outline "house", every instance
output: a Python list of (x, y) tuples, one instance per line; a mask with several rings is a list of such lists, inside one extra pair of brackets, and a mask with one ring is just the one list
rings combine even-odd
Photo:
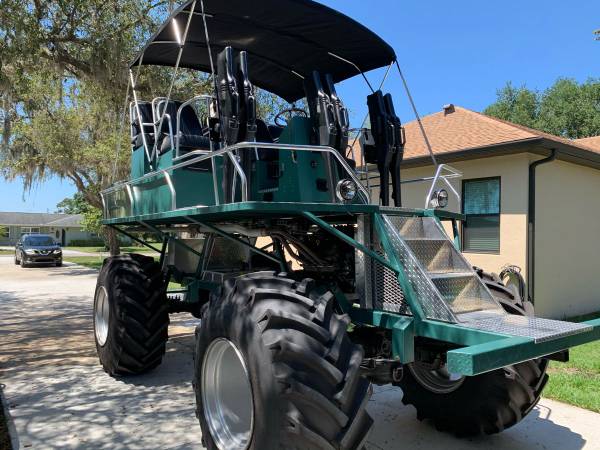
[(63, 245), (68, 245), (74, 240), (99, 240), (98, 235), (83, 230), (81, 224), (82, 216), (77, 214), (28, 213), (14, 212), (0, 212), (0, 245), (14, 245), (23, 234), (33, 233), (34, 234), (48, 234), (53, 236), (55, 240)]
[[(450, 193), (449, 210), (464, 213), (466, 220), (460, 230), (462, 250), (473, 265), (498, 273), (507, 264), (519, 265), (528, 284), (529, 294), (535, 304), (537, 315), (549, 318), (566, 318), (600, 311), (600, 141), (600, 137), (572, 141), (497, 119), (453, 105), (447, 105), (440, 112), (421, 118), (438, 164), (448, 164), (462, 172), (462, 177), (450, 181), (462, 198), (456, 198)], [(417, 121), (405, 124), (407, 140), (401, 175), (404, 181), (432, 176), (435, 170)], [(403, 183), (402, 198), (404, 207), (424, 207), (431, 181), (424, 183)], [(378, 177), (375, 170), (370, 178), (373, 201), (379, 197)]]

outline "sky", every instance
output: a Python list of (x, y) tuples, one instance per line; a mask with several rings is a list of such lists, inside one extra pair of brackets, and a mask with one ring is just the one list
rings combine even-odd
[[(562, 0), (505, 0), (501, 1), (447, 0), (411, 1), (383, 0), (320, 0), (325, 4), (352, 17), (377, 33), (395, 49), (420, 114), (424, 115), (440, 111), (443, 105), (449, 103), (479, 111), (495, 101), (497, 90), (510, 81), (517, 86), (525, 85), (532, 89), (545, 90), (560, 77), (572, 78), (582, 82), (591, 77), (600, 78), (600, 41), (594, 41), (593, 31), (600, 28), (600, 0), (581, 0), (570, 2)], [(75, 189), (70, 182), (52, 179), (24, 194), (21, 180), (9, 182), (0, 178), (0, 211), (16, 211), (39, 212), (54, 211), (57, 203), (74, 193)], [(338, 85), (338, 92), (350, 110), (352, 126), (359, 127), (366, 113), (367, 88), (360, 76)], [(390, 74), (384, 90), (393, 94), (398, 115), (406, 123), (414, 118), (396, 72)], [(384, 71), (374, 71), (367, 74), (373, 85), (379, 84)]]

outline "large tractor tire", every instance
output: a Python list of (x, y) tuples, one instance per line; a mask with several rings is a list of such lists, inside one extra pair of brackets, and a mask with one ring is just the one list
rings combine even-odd
[(101, 363), (105, 371), (112, 376), (141, 374), (155, 368), (161, 363), (168, 337), (168, 329), (169, 321), (166, 288), (160, 267), (152, 257), (134, 254), (106, 258), (98, 278), (94, 301), (94, 328), (97, 352)]
[(349, 318), (334, 311), (334, 296), (330, 293), (320, 294), (315, 291), (313, 281), (308, 279), (298, 282), (270, 272), (259, 272), (228, 281), (219, 296), (214, 296), (203, 312), (200, 326), (196, 329), (196, 342), (194, 387), (196, 395), (197, 414), (203, 434), (204, 445), (210, 450), (329, 449), (362, 449), (373, 421), (365, 410), (371, 391), (370, 383), (360, 375), (360, 365), (363, 358), (363, 349), (350, 341), (347, 332)]
[[(548, 359), (535, 359), (472, 377), (461, 377), (448, 373), (443, 364), (433, 371), (430, 366), (417, 362), (409, 365), (399, 385), (404, 392), (403, 403), (415, 406), (418, 420), (431, 420), (438, 430), (452, 433), (460, 437), (498, 433), (518, 423), (532, 410), (539, 400), (548, 378), (546, 371), (548, 364)], [(499, 302), (509, 314), (532, 315), (534, 306), (528, 301), (522, 300), (513, 286), (505, 286), (497, 275), (478, 270), (478, 274)]]

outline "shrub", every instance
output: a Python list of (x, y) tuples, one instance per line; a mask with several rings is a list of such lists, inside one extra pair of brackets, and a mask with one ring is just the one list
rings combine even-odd
[(105, 242), (100, 238), (92, 238), (88, 239), (76, 239), (70, 240), (68, 244), (69, 246), (82, 247), (93, 247), (104, 246)]

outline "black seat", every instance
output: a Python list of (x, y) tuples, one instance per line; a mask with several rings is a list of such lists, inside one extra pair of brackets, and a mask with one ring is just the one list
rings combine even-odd
[(236, 59), (237, 78), (238, 88), (240, 96), (240, 129), (238, 137), (238, 142), (246, 141), (251, 142), (255, 140), (257, 130), (256, 119), (256, 100), (254, 87), (249, 78), (249, 70), (247, 56), (247, 52), (241, 51)]
[(367, 101), (371, 124), (371, 130), (374, 140), (374, 146), (365, 147), (365, 159), (367, 163), (376, 163), (380, 174), (380, 196), (381, 204), (385, 206), (389, 205), (389, 175), (392, 174), (393, 194), (395, 206), (401, 206), (400, 179), (400, 165), (402, 160), (404, 147), (404, 134), (400, 120), (396, 115), (391, 94), (384, 96), (379, 90), (367, 97)]
[(324, 78), (325, 83), (324, 84), (325, 93), (329, 96), (334, 112), (337, 131), (336, 141), (334, 147), (339, 151), (341, 155), (345, 157), (348, 146), (349, 138), (349, 128), (350, 128), (348, 112), (344, 105), (335, 88), (332, 75), (327, 73)]
[(268, 129), (270, 136), (271, 137), (273, 141), (277, 141), (280, 137), (285, 127), (281, 127), (277, 125), (268, 125)]
[(324, 90), (321, 76), (318, 71), (313, 71), (312, 75), (304, 80), (304, 86), (311, 119), (316, 136), (316, 144), (324, 146), (335, 147), (337, 139), (337, 131), (333, 106), (329, 97)]
[(160, 154), (163, 154), (172, 149), (176, 148), (177, 141), (179, 144), (179, 148), (180, 154), (184, 154), (190, 151), (199, 149), (206, 150), (210, 150), (210, 142), (209, 138), (203, 129), (194, 109), (191, 105), (186, 105), (181, 111), (179, 119), (179, 135), (176, 135), (177, 131), (177, 113), (176, 111), (173, 119), (173, 130), (175, 142), (172, 143), (167, 129), (161, 142)]
[(232, 47), (228, 46), (218, 55), (217, 62), (217, 75), (219, 106), (221, 133), (220, 134), (226, 146), (232, 145), (238, 142), (238, 136), (240, 129), (240, 103), (238, 87), (234, 69), (233, 51)]
[[(152, 125), (153, 119), (152, 110), (152, 106), (150, 102), (138, 102), (137, 105), (138, 105), (142, 121), (140, 122), (148, 124), (143, 126), (146, 137), (146, 140), (149, 146), (154, 145), (154, 128)], [(143, 140), (140, 123), (139, 123), (137, 110), (134, 103), (130, 112), (131, 132), (131, 142), (134, 149), (136, 149), (143, 146)]]

